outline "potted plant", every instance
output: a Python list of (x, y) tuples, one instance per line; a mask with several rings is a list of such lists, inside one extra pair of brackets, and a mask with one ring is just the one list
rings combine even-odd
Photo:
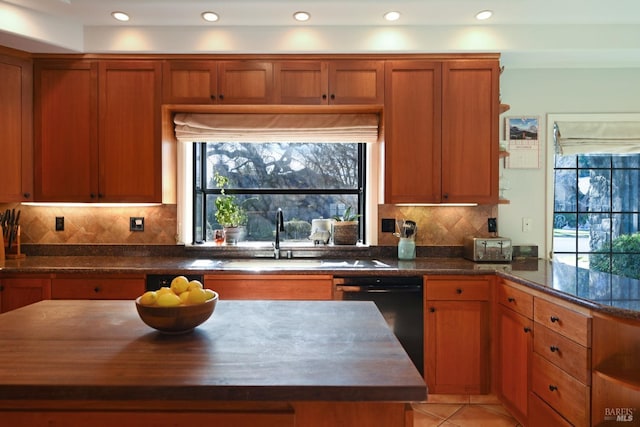
[(225, 240), (227, 244), (234, 244), (243, 239), (246, 232), (245, 226), (247, 221), (247, 215), (245, 210), (236, 200), (235, 196), (226, 194), (224, 188), (229, 182), (228, 178), (216, 172), (214, 178), (217, 187), (221, 189), (221, 194), (216, 198), (215, 203), (216, 209), (215, 217), (217, 221), (224, 229)]
[(333, 230), (332, 234), (334, 245), (352, 245), (356, 244), (358, 239), (359, 224), (358, 217), (361, 215), (352, 213), (350, 206), (346, 208), (342, 216), (338, 215), (333, 217)]

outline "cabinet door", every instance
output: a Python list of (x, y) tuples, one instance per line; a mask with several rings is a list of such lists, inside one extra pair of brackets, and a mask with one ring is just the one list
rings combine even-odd
[(350, 61), (333, 61), (329, 62), (329, 104), (382, 104), (384, 100), (384, 61), (360, 61), (356, 60)]
[(87, 202), (93, 199), (97, 200), (98, 188), (97, 115), (98, 111), (97, 92), (97, 76), (98, 70), (96, 61), (80, 61), (35, 62), (35, 121), (34, 126), (35, 148), (35, 200), (51, 202)]
[(2, 166), (0, 170), (0, 202), (12, 202), (31, 201), (33, 192), (33, 144), (32, 121), (32, 62), (27, 60), (0, 55), (0, 120), (0, 153), (2, 153)]
[(326, 62), (320, 61), (283, 61), (274, 64), (274, 103), (281, 104), (318, 105), (328, 103), (328, 66)]
[(219, 294), (221, 299), (230, 299), (253, 300), (263, 299), (272, 300), (331, 300), (333, 283), (332, 275), (206, 275), (204, 286), (214, 290)]
[(51, 295), (50, 279), (46, 278), (4, 278), (0, 280), (0, 312), (5, 312), (19, 308), (45, 299), (50, 299)]
[(273, 100), (273, 68), (272, 63), (268, 62), (250, 61), (222, 61), (218, 63), (218, 103), (223, 104), (270, 104)]
[(162, 202), (160, 117), (161, 71), (160, 63), (156, 61), (100, 61), (99, 80), (100, 95), (99, 100), (100, 113), (99, 128), (99, 201), (104, 202)]
[(497, 360), (498, 392), (511, 413), (523, 424), (527, 424), (529, 386), (529, 368), (532, 351), (532, 338), (533, 328), (531, 320), (503, 306), (498, 304), (497, 320), (498, 342)]
[(488, 392), (488, 359), (489, 355), (488, 342), (489, 303), (482, 301), (427, 301), (425, 317), (425, 368), (426, 380), (430, 393), (441, 393), (479, 394)]
[(429, 61), (388, 61), (386, 65), (385, 80), (385, 203), (431, 203), (440, 202), (441, 150), (441, 64)]
[(163, 64), (163, 103), (190, 104), (206, 104), (215, 103), (217, 98), (217, 70), (215, 61), (191, 61), (169, 60)]
[(497, 61), (475, 61), (453, 60), (444, 62), (443, 69), (442, 136), (442, 198), (444, 202), (457, 203), (469, 202), (474, 203), (494, 204), (498, 202), (498, 171), (499, 143), (498, 139), (499, 101), (499, 70)]

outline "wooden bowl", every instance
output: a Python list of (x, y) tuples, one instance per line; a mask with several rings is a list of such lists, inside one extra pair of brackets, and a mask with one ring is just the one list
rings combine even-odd
[(196, 327), (204, 322), (212, 315), (219, 298), (216, 292), (215, 296), (204, 303), (192, 305), (184, 305), (172, 307), (145, 306), (140, 304), (138, 297), (135, 301), (137, 311), (142, 321), (149, 326), (163, 333), (172, 334), (176, 334), (190, 332)]

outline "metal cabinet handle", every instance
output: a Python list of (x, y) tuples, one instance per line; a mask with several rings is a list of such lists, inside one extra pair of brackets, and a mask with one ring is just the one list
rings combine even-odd
[(102, 289), (98, 286), (95, 286), (93, 290), (94, 290), (95, 293), (99, 293), (101, 290)]
[(434, 312), (437, 310), (433, 307), (430, 307), (429, 310), (432, 314)]
[(558, 389), (558, 387), (554, 385), (549, 385), (549, 389), (551, 392), (559, 390)]
[(560, 351), (559, 347), (553, 345), (551, 346), (550, 347), (550, 351), (553, 352), (558, 352)]
[(559, 318), (555, 316), (551, 316), (550, 319), (551, 322), (554, 323), (559, 322), (560, 320)]
[(525, 333), (529, 333), (531, 332), (531, 328), (527, 327), (525, 327), (523, 328)]
[(511, 303), (515, 302), (515, 298), (513, 297), (508, 297), (507, 300), (510, 304)]
[(463, 292), (464, 291), (460, 288), (457, 288), (456, 291), (457, 294), (462, 294)]

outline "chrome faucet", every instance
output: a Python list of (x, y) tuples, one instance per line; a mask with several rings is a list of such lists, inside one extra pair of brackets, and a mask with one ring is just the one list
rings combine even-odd
[(274, 252), (274, 259), (280, 259), (280, 233), (285, 231), (284, 224), (284, 219), (282, 209), (278, 208), (276, 215), (275, 233)]

